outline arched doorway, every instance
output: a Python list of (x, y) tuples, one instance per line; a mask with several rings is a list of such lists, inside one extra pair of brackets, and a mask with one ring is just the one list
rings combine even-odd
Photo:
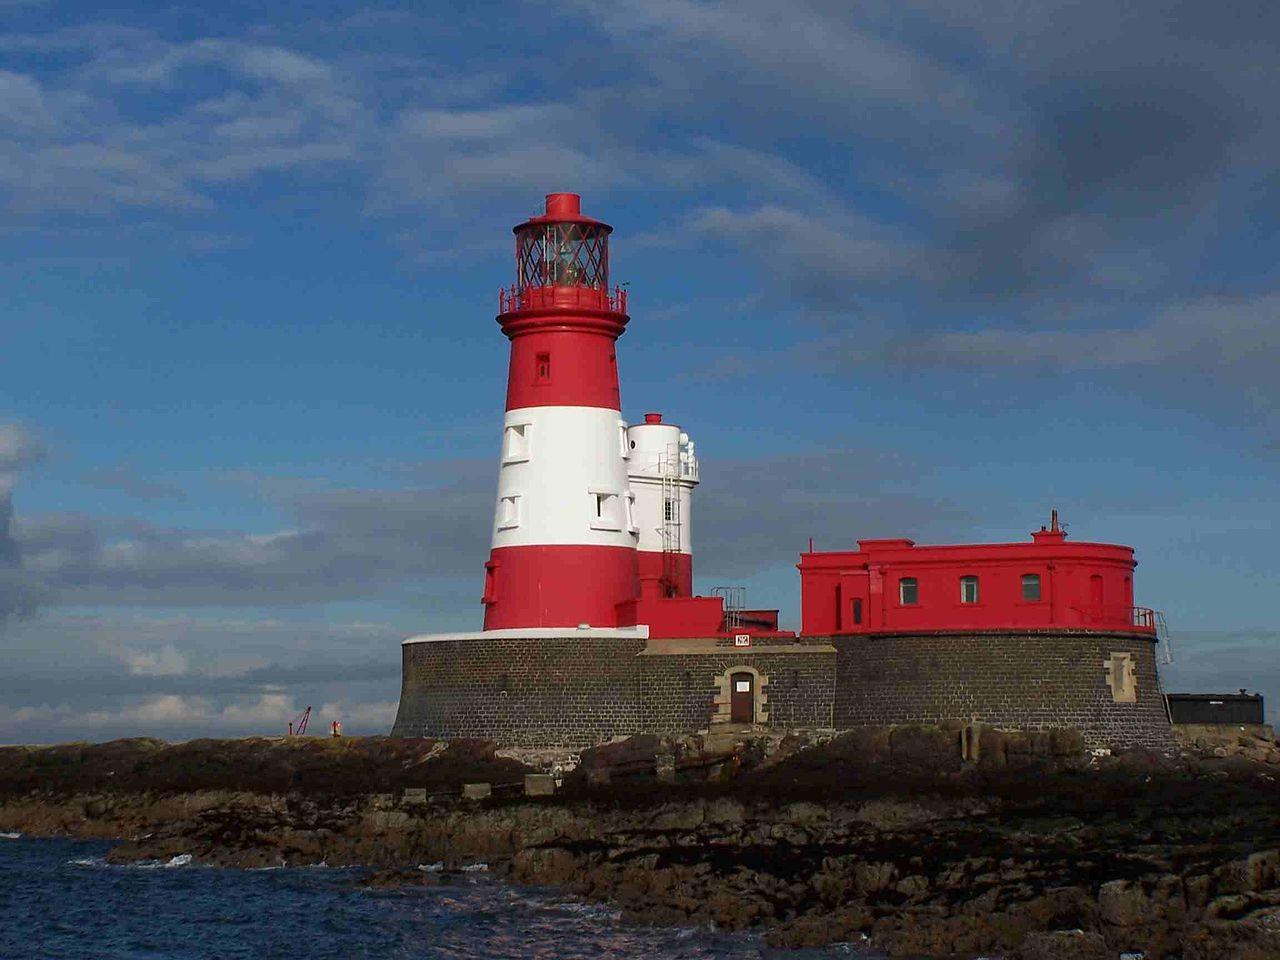
[(731, 699), (730, 721), (734, 723), (755, 723), (755, 678), (752, 673), (744, 672), (734, 672), (730, 677)]

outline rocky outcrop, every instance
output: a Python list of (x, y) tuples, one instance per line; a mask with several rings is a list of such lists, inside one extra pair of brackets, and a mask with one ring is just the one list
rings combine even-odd
[[(587, 751), (555, 797), (525, 799), (513, 794), (463, 802), (456, 787), (491, 769), (508, 776), (524, 767), (483, 745), (426, 745), (384, 761), (394, 780), (366, 779), (364, 792), (335, 790), (324, 781), (278, 792), (235, 789), (169, 791), (115, 745), (112, 756), (144, 789), (117, 789), (103, 767), (91, 777), (65, 769), (56, 790), (42, 790), (21, 772), (22, 792), (0, 785), (0, 830), (125, 837), (110, 853), (114, 860), (165, 859), (187, 853), (204, 862), (238, 866), (320, 863), (369, 866), (371, 884), (448, 882), (450, 871), (481, 860), (513, 882), (547, 885), (620, 906), (627, 918), (646, 922), (763, 928), (776, 946), (802, 946), (866, 939), (893, 957), (1113, 958), (1125, 950), (1188, 960), (1249, 960), (1280, 955), (1280, 797), (1273, 766), (1231, 755), (1088, 754), (1072, 735), (977, 731), (978, 759), (960, 760), (961, 729), (913, 727), (800, 737), (646, 738)], [(406, 763), (426, 798), (385, 789), (390, 781), (408, 785)], [(138, 747), (140, 762), (164, 747)], [(94, 789), (68, 793), (66, 784), (84, 782)]]

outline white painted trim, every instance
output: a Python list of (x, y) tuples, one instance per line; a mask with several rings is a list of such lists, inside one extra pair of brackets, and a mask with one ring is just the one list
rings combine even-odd
[(406, 638), (401, 645), (436, 642), (505, 639), (566, 639), (581, 638), (604, 639), (649, 639), (649, 625), (638, 625), (634, 627), (612, 628), (537, 627), (514, 628), (484, 631), (420, 635)]

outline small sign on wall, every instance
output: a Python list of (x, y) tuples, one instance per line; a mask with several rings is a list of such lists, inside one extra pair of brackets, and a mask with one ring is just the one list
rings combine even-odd
[(735, 647), (749, 647), (751, 644), (751, 638), (749, 634), (736, 634), (734, 638), (734, 643)]

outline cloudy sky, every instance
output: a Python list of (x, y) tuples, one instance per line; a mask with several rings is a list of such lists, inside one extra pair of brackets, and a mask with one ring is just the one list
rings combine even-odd
[(704, 459), (695, 530), (698, 588), (745, 583), (752, 605), (777, 606), (797, 626), (796, 554), (811, 535), (822, 548), (887, 534), (932, 541), (1021, 539), (1057, 505), (1074, 536), (1136, 546), (1138, 602), (1165, 610), (1176, 636), (1171, 689), (1261, 688), (1280, 707), (1276, 480), (1280, 477), (1279, 100), (1274, 96), (1280, 6), (1260, 3), (815, 2), (633, 0), (432, 4), (159, 5), (0, 1), (0, 742), (275, 732), (306, 703), (355, 732), (385, 731), (395, 711), (402, 635), (478, 627), (505, 372), (505, 344), (494, 323), (497, 287), (512, 280), (510, 225), (539, 209), (545, 191), (581, 191), (587, 212), (614, 223), (614, 278), (630, 282), (633, 322), (621, 345), (624, 417), (656, 408), (691, 431)]

